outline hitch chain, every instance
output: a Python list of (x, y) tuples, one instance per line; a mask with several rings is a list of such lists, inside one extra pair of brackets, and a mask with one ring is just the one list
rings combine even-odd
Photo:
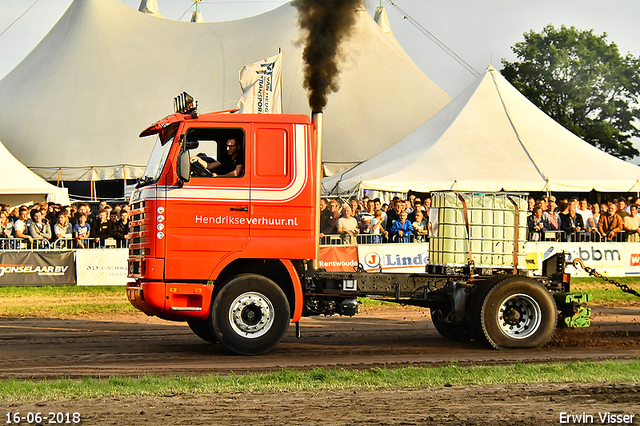
[(596, 270), (585, 265), (581, 258), (575, 258), (572, 263), (576, 270), (579, 266), (591, 276), (598, 278), (604, 281), (612, 284), (620, 288), (623, 292), (631, 294), (640, 297), (640, 293), (639, 293), (625, 284), (620, 283), (605, 276), (596, 271)]

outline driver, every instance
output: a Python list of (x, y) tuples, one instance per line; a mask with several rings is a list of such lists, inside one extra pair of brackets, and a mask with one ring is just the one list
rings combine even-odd
[(207, 161), (212, 159), (208, 157), (203, 158), (203, 156), (192, 156), (189, 161), (192, 163), (198, 162), (203, 167), (209, 170), (218, 169), (218, 173), (212, 173), (212, 176), (217, 177), (240, 177), (243, 173), (244, 163), (244, 159), (242, 155), (240, 155), (240, 147), (234, 138), (229, 138), (226, 143), (226, 148), (229, 155), (230, 156), (220, 161)]

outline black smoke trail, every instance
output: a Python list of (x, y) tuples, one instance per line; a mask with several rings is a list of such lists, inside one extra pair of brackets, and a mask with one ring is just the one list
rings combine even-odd
[(309, 92), (309, 104), (312, 111), (321, 112), (326, 105), (328, 96), (331, 92), (337, 92), (339, 88), (338, 84), (340, 43), (348, 36), (355, 21), (357, 7), (362, 5), (362, 0), (294, 0), (290, 3), (298, 9), (300, 26), (307, 34), (303, 56), (305, 63), (305, 75), (304, 84)]

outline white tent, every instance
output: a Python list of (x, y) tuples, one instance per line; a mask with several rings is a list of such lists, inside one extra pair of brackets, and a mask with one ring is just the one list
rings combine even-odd
[[(0, 137), (11, 152), (33, 171), (48, 180), (96, 180), (134, 178), (141, 175), (151, 150), (153, 139), (137, 139), (140, 131), (155, 121), (173, 112), (173, 97), (185, 90), (198, 100), (201, 112), (234, 108), (241, 93), (237, 74), (241, 67), (283, 51), (283, 96), (285, 113), (309, 113), (306, 91), (303, 87), (302, 35), (298, 27), (296, 8), (288, 4), (261, 15), (236, 21), (213, 23), (178, 22), (138, 12), (116, 0), (74, 0), (65, 14), (33, 51), (0, 82)], [(380, 152), (411, 132), (450, 101), (450, 97), (437, 87), (379, 27), (363, 7), (358, 10), (355, 28), (344, 47), (339, 92), (331, 95), (324, 115), (325, 133), (323, 159), (328, 169), (354, 165)], [(146, 2), (145, 9), (153, 9), (154, 2)]]
[(65, 205), (69, 205), (69, 199), (67, 189), (53, 186), (32, 172), (22, 164), (6, 149), (4, 145), (0, 141), (0, 161), (2, 165), (0, 169), (0, 182), (2, 182), (2, 187), (0, 187), (0, 203), (4, 204), (8, 204), (13, 207), (25, 204), (38, 203), (46, 200)]
[(578, 192), (595, 190), (605, 192), (640, 192), (640, 168), (603, 152), (574, 135), (541, 111), (499, 74), (492, 66), (487, 71), (442, 110), (405, 138), (376, 156), (344, 173), (322, 179), (323, 193), (347, 193), (359, 188), (392, 192), (450, 190), (479, 191), (555, 191)]

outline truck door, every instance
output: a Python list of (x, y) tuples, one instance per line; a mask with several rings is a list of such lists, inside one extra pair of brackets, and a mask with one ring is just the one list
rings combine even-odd
[(249, 228), (251, 212), (250, 197), (250, 173), (247, 168), (248, 148), (246, 141), (247, 130), (238, 124), (226, 125), (216, 123), (216, 128), (203, 124), (190, 126), (185, 132), (186, 149), (194, 161), (191, 167), (191, 179), (180, 187), (167, 188), (167, 226), (171, 228), (166, 237), (166, 279), (195, 280), (207, 280), (218, 263), (244, 249), (249, 240)]
[(252, 152), (251, 161), (251, 240), (246, 250), (247, 256), (257, 258), (268, 258), (305, 259), (315, 257), (315, 235), (314, 230), (315, 212), (313, 179), (309, 172), (311, 162), (308, 129), (306, 125), (287, 123), (254, 123), (252, 127), (251, 148)]

